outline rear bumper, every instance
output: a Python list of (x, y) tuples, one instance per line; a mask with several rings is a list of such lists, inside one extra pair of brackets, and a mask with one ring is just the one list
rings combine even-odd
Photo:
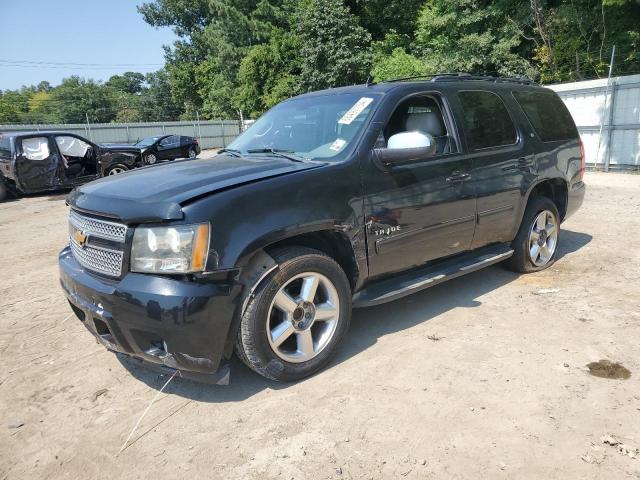
[(575, 213), (581, 206), (584, 200), (585, 195), (586, 191), (586, 186), (583, 181), (579, 181), (572, 184), (569, 189), (568, 193), (567, 210), (564, 220), (565, 220)]
[(240, 286), (186, 281), (157, 276), (129, 273), (121, 280), (110, 280), (89, 273), (81, 267), (72, 255), (68, 247), (59, 254), (60, 282), (63, 290), (75, 313), (85, 326), (106, 348), (157, 366), (181, 371), (192, 377), (196, 375), (210, 376), (214, 383), (224, 383), (228, 378), (228, 367), (223, 360), (229, 330), (235, 309), (235, 300), (240, 292)]

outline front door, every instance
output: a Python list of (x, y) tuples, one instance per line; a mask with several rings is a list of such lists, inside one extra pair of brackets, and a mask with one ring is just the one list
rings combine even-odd
[(158, 145), (158, 158), (163, 160), (179, 158), (180, 156), (180, 137), (177, 135), (172, 135), (161, 140)]
[(46, 190), (57, 187), (60, 183), (59, 172), (60, 160), (55, 147), (49, 137), (45, 136), (34, 136), (32, 137), (24, 137), (17, 139), (16, 150), (17, 148), (16, 167), (16, 173), (17, 183), (21, 190), (25, 192), (32, 192)]
[(383, 172), (371, 161), (364, 170), (365, 206), (370, 276), (374, 277), (408, 269), (436, 259), (460, 253), (470, 248), (475, 228), (475, 195), (471, 176), (472, 160), (461, 152), (457, 135), (448, 114), (448, 107), (437, 94), (424, 94), (408, 98), (399, 105), (378, 140), (378, 147), (385, 147), (390, 137), (398, 133), (416, 131), (429, 134), (435, 138), (437, 147), (435, 155), (402, 164), (387, 166)]

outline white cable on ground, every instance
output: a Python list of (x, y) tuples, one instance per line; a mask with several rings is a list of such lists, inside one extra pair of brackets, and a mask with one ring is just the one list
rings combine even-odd
[(144, 411), (138, 420), (127, 438), (119, 451), (116, 455), (117, 456), (126, 448), (129, 441), (135, 432), (142, 420), (146, 415), (149, 410), (164, 390), (177, 374), (179, 370), (175, 370), (173, 374), (162, 387), (155, 396)]

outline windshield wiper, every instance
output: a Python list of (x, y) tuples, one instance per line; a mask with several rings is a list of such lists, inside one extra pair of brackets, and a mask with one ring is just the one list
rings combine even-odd
[(235, 157), (239, 157), (241, 156), (241, 152), (239, 150), (233, 149), (229, 149), (225, 148), (218, 151), (217, 154), (227, 153)]
[(307, 159), (298, 156), (290, 155), (296, 153), (289, 150), (269, 148), (260, 148), (258, 149), (253, 149), (247, 150), (247, 154), (267, 153), (296, 162), (305, 163)]

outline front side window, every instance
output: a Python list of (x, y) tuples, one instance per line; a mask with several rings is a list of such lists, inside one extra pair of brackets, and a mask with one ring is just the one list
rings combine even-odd
[(75, 157), (84, 158), (90, 148), (89, 144), (75, 137), (69, 136), (56, 136), (56, 142), (60, 151), (60, 153), (66, 157)]
[(161, 139), (160, 145), (163, 146), (169, 146), (178, 143), (178, 136), (173, 135), (168, 137), (167, 137), (162, 140)]
[(575, 124), (568, 110), (560, 98), (554, 93), (548, 92), (520, 91), (516, 91), (511, 93), (521, 107), (532, 126), (542, 141), (545, 142), (574, 139), (579, 137)]
[(506, 107), (499, 95), (486, 91), (462, 91), (457, 94), (463, 109), (463, 116), (462, 121), (469, 146), (472, 150), (511, 145), (517, 143), (517, 131)]
[(26, 138), (22, 140), (22, 148), (24, 156), (29, 160), (36, 161), (41, 161), (47, 159), (50, 155), (48, 139), (45, 137), (35, 137), (31, 138)]
[(313, 96), (304, 98), (296, 98), (279, 104), (257, 120), (253, 125), (228, 146), (228, 150), (236, 150), (243, 154), (255, 154), (264, 153), (270, 150), (285, 152), (307, 159), (337, 161), (343, 160), (366, 123), (377, 103), (379, 96), (375, 94), (364, 95), (354, 94), (334, 94)]
[[(389, 146), (389, 140), (392, 136), (409, 132), (417, 132), (432, 136), (436, 146), (435, 155), (454, 153), (458, 151), (455, 139), (449, 130), (439, 103), (433, 96), (421, 95), (404, 100), (395, 110), (377, 142), (377, 146), (383, 148)], [(409, 146), (400, 148), (409, 148)]]

